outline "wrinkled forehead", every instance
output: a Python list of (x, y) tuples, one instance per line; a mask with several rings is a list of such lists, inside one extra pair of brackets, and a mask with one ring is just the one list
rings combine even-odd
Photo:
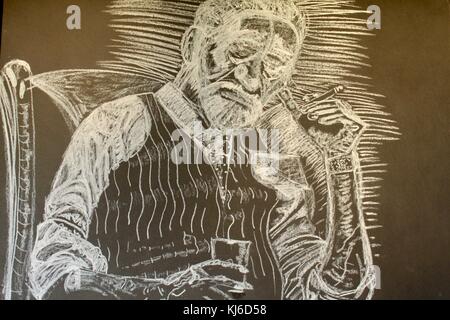
[(295, 25), (287, 19), (276, 15), (273, 12), (260, 10), (244, 10), (239, 12), (230, 12), (225, 15), (221, 26), (217, 30), (218, 35), (222, 34), (224, 35), (230, 32), (237, 32), (241, 30), (249, 30), (256, 31), (267, 36), (269, 38), (276, 37), (283, 40), (286, 46), (295, 52), (299, 51), (301, 44), (301, 37)]

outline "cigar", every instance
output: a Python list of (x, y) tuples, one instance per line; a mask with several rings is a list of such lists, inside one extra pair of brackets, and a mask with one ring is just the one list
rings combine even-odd
[(293, 98), (291, 92), (287, 89), (281, 92), (279, 96), (285, 105), (289, 110), (294, 111), (300, 112), (301, 114), (305, 114), (310, 107), (317, 102), (329, 99), (333, 97), (337, 94), (344, 91), (345, 87), (341, 85), (338, 85), (318, 96), (309, 101), (303, 106), (299, 107)]
[(344, 86), (340, 85), (337, 86), (327, 91), (321, 95), (309, 101), (308, 102), (302, 109), (307, 106), (316, 102), (329, 99), (336, 95), (337, 94), (344, 91)]

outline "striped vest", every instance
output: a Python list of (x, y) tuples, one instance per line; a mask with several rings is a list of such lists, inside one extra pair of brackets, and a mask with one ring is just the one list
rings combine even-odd
[[(280, 276), (268, 237), (268, 222), (277, 203), (274, 191), (263, 186), (254, 179), (249, 165), (228, 165), (225, 169), (206, 164), (176, 164), (171, 159), (171, 154), (176, 142), (172, 141), (171, 133), (179, 129), (161, 106), (160, 107), (152, 95), (147, 95), (148, 109), (152, 118), (152, 127), (150, 135), (142, 149), (132, 158), (110, 173), (109, 185), (102, 195), (95, 211), (90, 225), (89, 240), (100, 247), (109, 262), (109, 272), (115, 274), (153, 278), (160, 278), (185, 269), (194, 264), (211, 259), (214, 239), (242, 240), (250, 242), (248, 265), (250, 272), (246, 280), (256, 288), (246, 295), (244, 299), (279, 299), (281, 295)], [(220, 197), (224, 187), (226, 197)], [(201, 297), (185, 297), (195, 299)]]

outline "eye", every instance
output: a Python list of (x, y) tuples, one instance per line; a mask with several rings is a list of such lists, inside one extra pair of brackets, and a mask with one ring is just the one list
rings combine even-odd
[(217, 48), (216, 44), (214, 44), (207, 50), (206, 61), (206, 65), (209, 70), (213, 71), (217, 69), (217, 65), (215, 61), (214, 54), (214, 53)]
[(233, 64), (239, 64), (245, 60), (250, 58), (258, 53), (262, 48), (261, 44), (255, 41), (249, 40), (238, 40), (230, 45), (228, 52), (228, 56)]
[(265, 57), (265, 58), (263, 62), (263, 67), (267, 77), (270, 80), (274, 80), (280, 77), (285, 72), (287, 67), (285, 62), (284, 62), (280, 60), (276, 57), (270, 54)]
[(285, 61), (281, 60), (279, 56), (272, 54), (274, 53), (269, 53), (264, 60), (265, 60), (267, 66), (274, 69), (277, 68), (281, 67), (285, 65)]

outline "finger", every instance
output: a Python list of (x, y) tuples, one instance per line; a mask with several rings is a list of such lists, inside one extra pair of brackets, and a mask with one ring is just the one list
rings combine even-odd
[(314, 121), (315, 121), (321, 118), (322, 117), (329, 115), (338, 114), (342, 114), (341, 112), (334, 107), (328, 107), (330, 108), (316, 110), (316, 111), (308, 113), (307, 116), (309, 120)]
[(248, 268), (244, 267), (243, 265), (237, 264), (231, 262), (223, 261), (223, 267), (232, 269), (237, 270), (244, 274), (249, 273), (249, 272)]
[[(174, 274), (165, 279), (164, 282), (167, 285), (181, 285), (181, 284), (189, 282), (193, 276), (192, 266), (191, 269), (187, 269), (183, 271)], [(194, 273), (197, 274), (199, 273)]]
[(320, 93), (314, 93), (310, 94), (306, 94), (302, 99), (303, 101), (308, 102), (319, 97), (320, 97)]
[(219, 260), (215, 259), (217, 260), (208, 260), (200, 263), (196, 266), (202, 267), (213, 266), (218, 266), (231, 269), (237, 270), (244, 274), (249, 273), (249, 270), (245, 267), (239, 264), (234, 263), (226, 261)]
[[(216, 294), (220, 299), (230, 300), (234, 300), (232, 296), (228, 293), (227, 292), (226, 290), (222, 290), (217, 287), (213, 286), (209, 288), (209, 290)], [(215, 300), (218, 300), (216, 299), (212, 298)]]
[(345, 118), (342, 114), (334, 114), (332, 115), (326, 116), (322, 118), (319, 119), (319, 123), (323, 125), (330, 125), (338, 123), (342, 123)]
[(202, 265), (193, 265), (195, 266), (191, 266), (191, 270), (199, 277), (206, 277), (210, 275), (203, 269), (206, 266)]
[(226, 287), (228, 289), (232, 289), (239, 286), (239, 282), (235, 280), (233, 280), (227, 277), (223, 276), (217, 276), (209, 279), (211, 281), (215, 284), (218, 285), (220, 284), (222, 287)]
[(330, 99), (326, 100), (325, 100), (309, 103), (311, 104), (308, 104), (303, 107), (303, 111), (308, 112), (313, 112), (317, 110), (325, 107), (326, 108), (331, 107), (329, 106), (336, 108), (336, 104), (337, 104), (336, 100)]
[(175, 288), (167, 294), (167, 300), (176, 299), (183, 296), (183, 295), (186, 291), (186, 289), (182, 288)]
[(217, 277), (212, 277), (208, 279), (208, 280), (213, 282), (222, 286), (228, 287), (228, 289), (232, 289), (244, 291), (242, 290), (253, 290), (253, 286), (247, 282), (237, 281), (224, 276), (215, 276)]
[(132, 280), (128, 278), (118, 280), (113, 277), (105, 277), (100, 281), (92, 286), (93, 289), (98, 291), (102, 293), (105, 297), (112, 297), (116, 299), (125, 298), (132, 298), (137, 296), (133, 290), (136, 287), (132, 284)]
[(120, 300), (121, 299), (114, 291), (110, 290), (109, 289), (92, 287), (91, 289), (92, 291), (102, 295), (104, 297), (108, 298), (112, 298), (116, 300)]
[(304, 107), (302, 110), (304, 113), (308, 113), (315, 112), (319, 110), (329, 108), (335, 105), (331, 104), (317, 103), (313, 103)]
[(353, 111), (353, 108), (351, 104), (346, 101), (342, 100), (338, 100), (336, 101), (339, 106), (346, 109), (351, 111), (352, 109)]
[(321, 109), (320, 109), (314, 112), (316, 114), (319, 116), (323, 116), (328, 115), (335, 113), (341, 113), (335, 106), (327, 108)]

